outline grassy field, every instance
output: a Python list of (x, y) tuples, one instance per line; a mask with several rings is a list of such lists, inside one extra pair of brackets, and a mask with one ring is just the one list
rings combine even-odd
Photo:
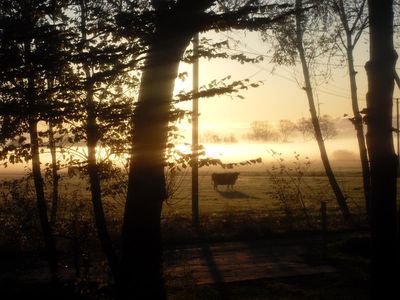
[[(282, 175), (279, 168), (273, 172), (271, 166), (236, 168), (240, 175), (233, 189), (226, 189), (225, 185), (214, 190), (211, 180), (211, 173), (227, 171), (213, 168), (202, 169), (199, 176), (200, 230), (196, 232), (191, 225), (191, 179), (190, 170), (168, 176), (170, 196), (164, 207), (162, 219), (163, 236), (166, 247), (173, 247), (177, 244), (194, 243), (209, 241), (250, 240), (285, 235), (289, 240), (300, 233), (320, 232), (320, 202), (326, 201), (328, 209), (328, 230), (333, 231), (349, 229), (342, 219), (329, 184), (321, 169), (316, 168), (307, 170), (292, 168)], [(224, 285), (223, 289), (228, 299), (368, 299), (367, 284), (368, 259), (364, 259), (360, 266), (358, 257), (343, 258), (332, 257), (336, 250), (330, 251), (333, 265), (340, 268), (340, 272), (335, 274), (287, 279), (261, 280)], [(82, 262), (81, 270), (85, 272), (85, 263), (92, 266), (103, 263), (92, 253), (101, 253), (95, 232), (89, 191), (87, 187), (87, 178), (77, 176), (70, 178), (63, 174), (60, 183), (60, 203), (57, 227), (58, 244), (61, 254), (68, 257), (75, 253), (73, 240), (80, 240), (78, 252)], [(0, 250), (11, 268), (15, 261), (6, 257), (20, 257), (29, 264), (33, 264), (32, 257), (37, 257), (36, 251), (42, 248), (40, 230), (36, 218), (35, 195), (31, 180), (22, 180), (15, 186), (8, 184), (1, 186), (0, 195), (2, 203), (0, 213), (4, 229), (0, 234)], [(103, 182), (105, 206), (111, 233), (116, 241), (118, 240), (124, 204), (125, 188), (123, 177), (109, 179)], [(360, 225), (365, 226), (362, 181), (360, 172), (352, 167), (337, 172), (337, 177), (348, 200), (351, 210), (358, 218)], [(182, 282), (175, 286), (170, 286), (168, 290), (170, 299), (222, 299), (220, 287), (215, 285), (201, 286), (188, 286)], [(65, 299), (76, 299), (76, 288), (86, 288), (85, 283), (73, 283), (72, 287), (67, 290), (72, 293), (70, 298), (65, 291), (54, 290), (55, 296), (65, 292)], [(30, 291), (28, 285), (14, 281), (14, 291)], [(41, 287), (35, 284), (31, 293), (40, 292)], [(50, 184), (47, 185), (48, 200), (51, 194)], [(114, 183), (116, 188), (106, 191)], [(21, 264), (19, 258), (14, 264)], [(84, 296), (80, 299), (92, 299)]]
[[(340, 219), (340, 213), (334, 195), (327, 179), (322, 170), (317, 168), (305, 170), (291, 169), (282, 173), (278, 170), (272, 171), (271, 166), (246, 167), (229, 170), (207, 168), (201, 169), (199, 176), (199, 209), (201, 219), (206, 223), (230, 218), (237, 222), (241, 218), (244, 222), (257, 219), (272, 224), (285, 217), (294, 217), (319, 219), (321, 200), (327, 203), (328, 217), (334, 218), (334, 223)], [(189, 222), (191, 218), (191, 176), (190, 169), (167, 176), (170, 196), (164, 205), (163, 218), (165, 222), (177, 220), (183, 222)], [(347, 199), (348, 204), (353, 214), (360, 216), (364, 214), (364, 203), (361, 173), (355, 168), (343, 168), (336, 176)], [(110, 218), (117, 222), (122, 216), (126, 191), (126, 182), (124, 177), (117, 177), (103, 182), (104, 200), (107, 212)], [(87, 184), (87, 178), (77, 176), (70, 178), (64, 174), (60, 181), (60, 207), (64, 206), (71, 202), (78, 202), (90, 207), (90, 194)], [(215, 191), (211, 179), (211, 173), (216, 172), (234, 172), (241, 172), (233, 189), (228, 189), (224, 186), (220, 186)], [(32, 183), (20, 185), (25, 189), (24, 194), (34, 199), (35, 195)], [(47, 184), (48, 200), (51, 196), (51, 185)], [(8, 187), (2, 186), (3, 194)], [(110, 186), (115, 186), (111, 190)]]
[[(301, 170), (294, 168), (283, 174), (278, 170), (272, 171), (272, 165), (237, 167), (233, 171), (213, 168), (202, 168), (199, 175), (199, 198), (200, 226), (203, 236), (212, 240), (224, 240), (246, 238), (259, 238), (278, 233), (296, 231), (311, 231), (320, 230), (320, 206), (322, 201), (327, 202), (328, 224), (329, 230), (340, 230), (348, 227), (343, 221), (335, 199), (326, 177), (320, 168)], [(168, 176), (170, 197), (164, 205), (162, 220), (165, 241), (175, 243), (193, 242), (198, 238), (191, 225), (191, 169)], [(77, 176), (70, 178), (63, 173), (60, 183), (60, 214), (62, 219), (76, 218), (77, 209), (81, 219), (85, 219), (87, 224), (92, 223), (90, 193), (87, 186), (87, 178)], [(111, 231), (118, 236), (122, 219), (126, 191), (125, 176), (103, 181), (104, 201)], [(360, 220), (360, 225), (365, 225), (362, 180), (360, 172), (354, 167), (343, 167), (337, 174), (337, 178), (347, 198), (350, 209)], [(228, 189), (223, 185), (215, 191), (211, 179), (212, 172), (234, 172), (241, 172), (233, 189)], [(33, 185), (23, 183), (24, 195), (29, 197), (33, 203), (35, 198)], [(47, 187), (48, 200), (51, 194), (50, 183)], [(284, 166), (289, 169), (291, 162)], [(113, 185), (115, 189), (107, 190)]]
[[(199, 174), (199, 194), (200, 210), (202, 214), (208, 214), (225, 212), (262, 211), (270, 211), (279, 210), (280, 204), (276, 196), (276, 187), (271, 180), (270, 176), (265, 172), (248, 172), (241, 172), (233, 189), (228, 189), (224, 186), (219, 186), (218, 190), (214, 190), (211, 180), (211, 174), (207, 172)], [(303, 176), (302, 191), (305, 195), (312, 198), (305, 199), (310, 205), (314, 202), (325, 201), (329, 203), (329, 207), (333, 209), (336, 207), (335, 200), (326, 177), (320, 174)], [(175, 191), (171, 198), (168, 202), (172, 209), (182, 214), (191, 214), (191, 179), (190, 174), (179, 174), (177, 179), (179, 182)], [(338, 178), (346, 195), (349, 197), (349, 205), (357, 207), (363, 205), (362, 177), (344, 174)]]

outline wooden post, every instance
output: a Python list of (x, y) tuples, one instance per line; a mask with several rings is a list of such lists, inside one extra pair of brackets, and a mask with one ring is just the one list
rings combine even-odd
[[(198, 184), (198, 113), (198, 98), (196, 95), (193, 99), (192, 122), (192, 152), (193, 156), (192, 165), (192, 223), (193, 227), (198, 228), (199, 224), (199, 198), (198, 193), (199, 189)], [(199, 42), (199, 35), (195, 34), (193, 41), (193, 54), (194, 58), (193, 67), (193, 94), (195, 95), (198, 93), (199, 71), (198, 50)]]

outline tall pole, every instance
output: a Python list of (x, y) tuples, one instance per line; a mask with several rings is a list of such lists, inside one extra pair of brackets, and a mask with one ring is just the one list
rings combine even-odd
[[(193, 99), (192, 120), (192, 152), (193, 156), (192, 165), (192, 223), (193, 227), (198, 228), (199, 224), (199, 197), (198, 174), (198, 114), (199, 116), (198, 107), (198, 98), (196, 95)], [(198, 91), (199, 79), (199, 62), (198, 57), (199, 35), (195, 34), (193, 41), (193, 54), (194, 58), (193, 67), (193, 94), (197, 95)]]

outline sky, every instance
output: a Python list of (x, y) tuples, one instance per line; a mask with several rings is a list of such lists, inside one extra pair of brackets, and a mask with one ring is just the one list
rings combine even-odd
[[(217, 41), (224, 40), (237, 41), (237, 47), (233, 50), (229, 50), (230, 53), (252, 53), (265, 55), (265, 60), (256, 64), (247, 63), (243, 64), (225, 59), (200, 59), (199, 66), (200, 87), (215, 79), (221, 79), (231, 74), (233, 80), (248, 78), (253, 82), (262, 81), (262, 86), (240, 93), (245, 99), (227, 96), (221, 96), (209, 99), (200, 99), (199, 109), (200, 115), (199, 122), (200, 134), (210, 130), (219, 134), (227, 134), (232, 133), (239, 137), (249, 130), (250, 123), (255, 120), (269, 121), (272, 125), (282, 119), (296, 120), (303, 117), (307, 118), (310, 116), (308, 103), (306, 95), (299, 85), (303, 80), (300, 66), (277, 66), (270, 62), (271, 54), (267, 43), (263, 42), (259, 34), (254, 32), (246, 32), (232, 31), (206, 35)], [(328, 114), (335, 118), (344, 118), (345, 113), (352, 116), (349, 82), (346, 63), (341, 66), (334, 62), (331, 71), (331, 76), (326, 83), (317, 86), (314, 98), (320, 103), (320, 115)], [(354, 53), (357, 76), (359, 103), (360, 110), (366, 107), (365, 98), (367, 90), (367, 79), (364, 66), (369, 57), (367, 38), (361, 38)], [(340, 149), (340, 144), (351, 151), (357, 151), (357, 145), (355, 139), (348, 135), (336, 137), (337, 145), (332, 141), (328, 151), (332, 152)], [(192, 88), (192, 69), (190, 65), (181, 64), (180, 72), (187, 72), (188, 76), (185, 82), (177, 81), (175, 89), (176, 93), (183, 88), (188, 90)], [(285, 145), (289, 148), (302, 148), (304, 152), (308, 151), (317, 155), (318, 149), (315, 143), (307, 143), (308, 147), (300, 144), (305, 144), (298, 140), (296, 145)], [(191, 124), (183, 122), (180, 127), (188, 142), (191, 138)], [(188, 101), (180, 107), (190, 110), (192, 105)], [(395, 86), (394, 97), (400, 97), (399, 89)], [(339, 124), (347, 124), (345, 121)]]
[[(252, 81), (260, 81), (264, 83), (259, 87), (240, 94), (246, 98), (242, 100), (228, 97), (219, 97), (211, 99), (202, 99), (200, 103), (201, 116), (202, 120), (201, 126), (210, 126), (215, 123), (223, 127), (239, 126), (248, 125), (253, 120), (267, 120), (275, 122), (281, 119), (296, 119), (309, 116), (308, 104), (305, 92), (300, 88), (298, 82), (302, 82), (301, 70), (299, 66), (295, 67), (277, 66), (269, 62), (269, 58), (267, 56), (263, 62), (256, 64), (242, 64), (224, 59), (214, 59), (210, 61), (200, 58), (200, 87), (213, 79), (219, 79), (231, 74), (233, 80), (247, 78), (251, 78)], [(333, 74), (331, 79), (325, 84), (318, 87), (316, 93), (316, 97), (319, 101), (321, 114), (328, 114), (334, 117), (342, 116), (346, 113), (352, 115), (349, 83), (345, 65), (344, 67), (332, 69)], [(245, 51), (270, 56), (267, 43), (263, 42), (257, 33), (230, 32), (212, 35), (216, 39), (234, 39), (240, 41), (237, 50), (229, 52), (239, 52)], [(358, 92), (360, 103), (360, 108), (365, 107), (365, 97), (367, 89), (366, 75), (363, 67), (368, 58), (368, 46), (361, 40), (355, 52), (355, 56), (358, 75)], [(186, 81), (186, 87), (191, 88), (191, 66), (181, 65), (181, 71), (187, 71), (189, 75)], [(182, 89), (182, 83), (177, 82), (176, 90)], [(397, 88), (395, 90), (395, 97), (400, 95)], [(190, 108), (190, 103), (186, 107)]]

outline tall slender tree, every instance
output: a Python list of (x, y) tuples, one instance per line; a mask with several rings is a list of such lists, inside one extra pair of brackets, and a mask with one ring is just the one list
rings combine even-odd
[[(303, 75), (301, 87), (306, 93), (310, 111), (313, 134), (317, 142), (320, 152), (321, 158), (325, 171), (339, 207), (346, 222), (352, 222), (352, 217), (345, 197), (337, 181), (332, 169), (326, 149), (324, 141), (324, 137), (321, 128), (321, 120), (317, 111), (315, 101), (315, 94), (313, 82), (317, 82), (315, 73), (319, 71), (317, 66), (321, 62), (316, 62), (316, 58), (327, 57), (331, 57), (332, 51), (331, 39), (328, 14), (326, 1), (308, 1), (306, 3), (301, 0), (296, 0), (291, 2), (295, 4), (295, 14), (289, 21), (284, 24), (277, 24), (268, 30), (264, 30), (262, 33), (264, 39), (272, 44), (273, 51), (272, 62), (282, 65), (290, 65), (295, 66), (299, 61), (301, 66)], [(325, 70), (317, 74), (319, 78), (323, 77), (325, 80), (330, 73)], [(306, 122), (301, 125), (307, 125)]]
[[(273, 51), (272, 61), (281, 65), (291, 65), (295, 66), (299, 60), (303, 75), (301, 87), (306, 93), (310, 111), (313, 134), (317, 142), (320, 152), (322, 162), (328, 179), (337, 201), (339, 207), (345, 220), (350, 223), (352, 219), (346, 200), (333, 172), (326, 149), (323, 136), (319, 114), (317, 112), (314, 91), (312, 81), (317, 76), (312, 76), (312, 71), (315, 72), (316, 58), (330, 56), (332, 50), (330, 37), (328, 27), (326, 23), (326, 3), (319, 1), (308, 1), (306, 5), (300, 0), (295, 0), (295, 13), (293, 18), (288, 22), (272, 27), (272, 31), (265, 30), (262, 32), (264, 39), (272, 43)], [(318, 75), (326, 78), (325, 69), (323, 73)]]
[(93, 75), (92, 60), (91, 53), (85, 50), (88, 48), (88, 38), (87, 33), (89, 29), (89, 14), (88, 5), (95, 4), (84, 0), (79, 0), (80, 30), (81, 39), (79, 45), (82, 47), (78, 51), (84, 58), (82, 62), (82, 68), (85, 76), (84, 85), (85, 102), (84, 106), (86, 109), (86, 131), (88, 155), (88, 172), (90, 184), (91, 195), (96, 225), (100, 242), (109, 264), (111, 270), (117, 281), (118, 275), (118, 261), (106, 225), (106, 218), (101, 198), (101, 188), (96, 153), (96, 149), (97, 143), (100, 137), (99, 127), (97, 123), (97, 114), (94, 91), (95, 87), (95, 83), (92, 79)]
[(367, 216), (369, 219), (370, 213), (370, 204), (371, 200), (370, 191), (370, 168), (364, 133), (363, 122), (358, 103), (356, 72), (355, 67), (354, 54), (354, 50), (361, 36), (368, 25), (368, 17), (366, 11), (366, 0), (342, 1), (344, 0), (332, 0), (331, 3), (333, 10), (339, 17), (340, 22), (338, 28), (338, 33), (337, 33), (339, 40), (338, 46), (342, 49), (347, 60), (351, 97), (353, 116), (350, 120), (353, 124), (356, 131), (363, 177), (363, 184)]
[(315, 137), (317, 141), (325, 171), (339, 206), (346, 221), (351, 221), (351, 215), (347, 205), (346, 199), (337, 181), (332, 169), (328, 156), (322, 134), (317, 112), (316, 110), (313, 89), (311, 83), (311, 77), (309, 69), (309, 63), (307, 60), (307, 54), (304, 46), (305, 16), (303, 9), (304, 9), (302, 0), (296, 0), (295, 5), (296, 9), (295, 22), (295, 45), (298, 52), (303, 72), (304, 82), (305, 82), (304, 89), (307, 95), (311, 117), (311, 119), (314, 129)]

